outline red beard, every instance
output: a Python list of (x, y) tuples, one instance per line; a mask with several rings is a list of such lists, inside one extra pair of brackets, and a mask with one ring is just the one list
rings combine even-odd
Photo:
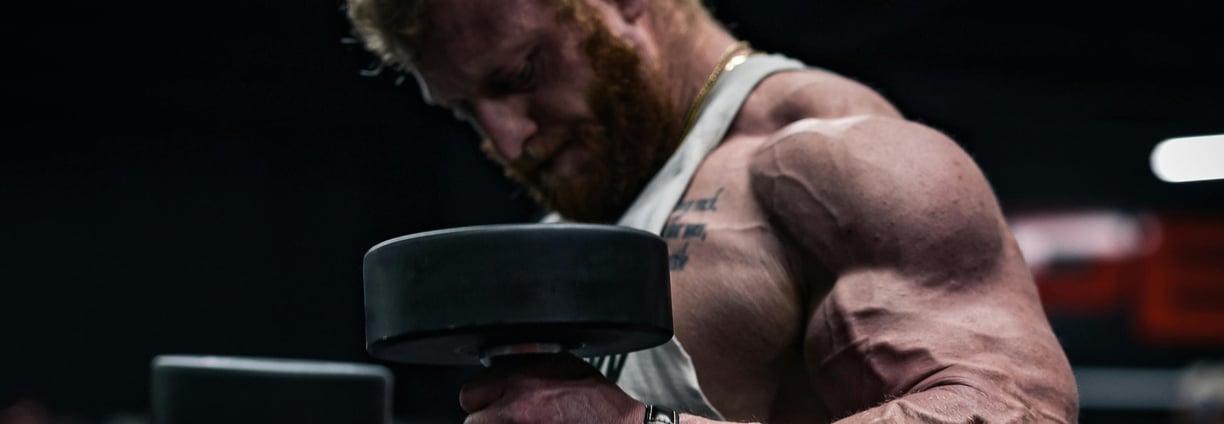
[[(613, 223), (621, 216), (653, 175), (666, 161), (680, 143), (681, 115), (666, 94), (661, 76), (647, 73), (642, 69), (640, 56), (625, 41), (612, 35), (596, 18), (593, 25), (586, 25), (587, 34), (582, 45), (595, 76), (588, 99), (595, 118), (594, 122), (569, 128), (558, 147), (575, 143), (591, 154), (575, 177), (561, 177), (547, 170), (549, 164), (527, 156), (504, 163), (506, 174), (527, 187), (535, 200), (545, 207), (556, 211), (568, 219), (582, 222)], [(491, 141), (485, 140), (481, 146), (486, 153), (495, 156)]]

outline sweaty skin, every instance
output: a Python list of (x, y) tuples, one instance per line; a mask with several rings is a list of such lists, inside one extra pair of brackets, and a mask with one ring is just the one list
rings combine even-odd
[[(774, 423), (867, 422), (1076, 422), (1076, 389), (1068, 363), (1044, 315), (1034, 285), (987, 181), (972, 160), (946, 135), (903, 118), (887, 101), (864, 85), (822, 70), (777, 73), (763, 81), (747, 99), (723, 142), (704, 161), (662, 233), (670, 248), (675, 336), (692, 357), (701, 386), (711, 403), (730, 421)], [(575, 46), (580, 35), (549, 17), (536, 0), (438, 1), (439, 36), (421, 56), (418, 73), (437, 103), (465, 107), (503, 162), (535, 148), (546, 151), (557, 133), (593, 117), (585, 98), (593, 73)], [(470, 422), (641, 423), (644, 407), (579, 360), (560, 356), (498, 366), (464, 388), (460, 401)], [(720, 52), (735, 40), (714, 28), (686, 39), (667, 33), (673, 22), (650, 15), (662, 6), (638, 0), (590, 0), (612, 32), (640, 51), (645, 65), (673, 78), (675, 104), (687, 107)], [(517, 69), (525, 60), (539, 76), (519, 91), (482, 90), (485, 74), (499, 75), (498, 68)], [(577, 146), (558, 154), (553, 170), (560, 176), (578, 178), (593, 155)], [(702, 417), (683, 415), (683, 424), (712, 422)]]

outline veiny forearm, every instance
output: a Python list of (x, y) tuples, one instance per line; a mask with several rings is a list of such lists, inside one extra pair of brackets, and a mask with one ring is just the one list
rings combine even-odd
[(839, 424), (880, 423), (1035, 423), (1067, 423), (1066, 417), (1059, 416), (1034, 408), (1021, 397), (1000, 393), (989, 393), (978, 388), (961, 384), (939, 386), (895, 399), (835, 422)]
[[(959, 384), (953, 384), (936, 387), (898, 398), (839, 420), (835, 424), (886, 423), (957, 424), (974, 423), (1069, 423), (1065, 417), (1051, 414), (1032, 408), (1021, 399), (988, 394), (975, 387)], [(687, 414), (681, 416), (681, 424), (715, 424), (730, 423)]]
[(730, 423), (739, 424), (764, 424), (759, 422), (737, 422), (717, 421), (695, 415), (683, 414), (680, 417), (680, 424), (726, 424)]

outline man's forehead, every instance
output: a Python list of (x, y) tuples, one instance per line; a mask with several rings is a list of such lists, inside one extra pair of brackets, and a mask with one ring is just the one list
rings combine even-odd
[(555, 10), (541, 0), (440, 0), (435, 2), (429, 14), (430, 30), (416, 64), (420, 74), (417, 79), (439, 87), (462, 86), (487, 74), (499, 59), (511, 54), (525, 43), (531, 35), (554, 23)]

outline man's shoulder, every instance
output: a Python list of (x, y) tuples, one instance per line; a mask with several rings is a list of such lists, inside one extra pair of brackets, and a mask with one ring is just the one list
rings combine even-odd
[(745, 124), (762, 124), (767, 127), (776, 127), (812, 117), (824, 119), (863, 115), (897, 117), (902, 116), (880, 93), (863, 83), (832, 72), (816, 68), (778, 72), (763, 80), (748, 98), (743, 108)]
[(874, 165), (893, 167), (905, 164), (927, 166), (937, 165), (951, 159), (960, 159), (965, 155), (956, 143), (940, 132), (921, 124), (893, 116), (867, 114), (830, 118), (807, 118), (792, 122), (769, 135), (751, 151), (749, 170), (751, 174), (758, 176), (793, 170), (802, 170), (807, 174), (846, 183), (845, 179), (870, 177), (862, 174)]
[(932, 239), (933, 235), (949, 233), (986, 235), (973, 243), (992, 238), (997, 229), (999, 212), (988, 184), (972, 159), (953, 141), (942, 133), (921, 124), (899, 118), (867, 115), (832, 119), (809, 119), (797, 121), (779, 131), (757, 147), (751, 155), (748, 168), (751, 190), (764, 211), (797, 233), (815, 237), (838, 238), (837, 242), (821, 249), (823, 255), (838, 256), (838, 251), (831, 246), (858, 246), (866, 249), (880, 242), (869, 235), (892, 237), (909, 242)]

